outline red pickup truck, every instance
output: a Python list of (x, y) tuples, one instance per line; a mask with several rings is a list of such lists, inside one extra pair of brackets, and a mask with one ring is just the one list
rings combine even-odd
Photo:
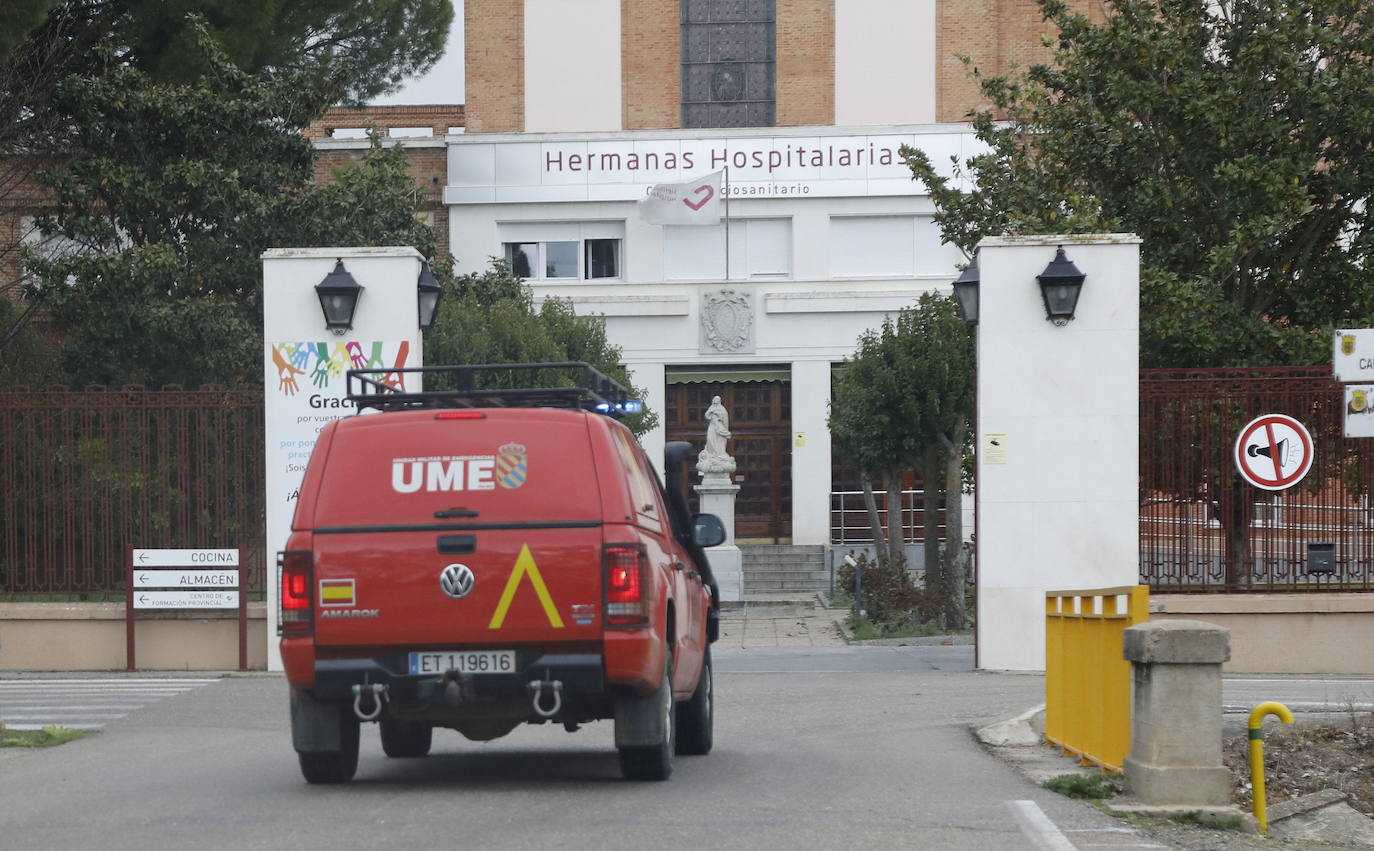
[[(703, 548), (722, 543), (725, 529), (714, 515), (689, 515), (681, 479), (690, 444), (667, 444), (665, 489), (632, 433), (617, 418), (635, 406), (624, 388), (584, 363), (355, 370), (348, 373), (349, 397), (363, 414), (332, 422), (321, 432), (304, 475), (289, 540), (279, 556), (281, 653), (289, 685), (292, 736), (302, 773), (310, 783), (345, 782), (356, 773), (361, 722), (376, 722), (388, 757), (420, 757), (429, 753), (434, 727), (453, 728), (472, 740), (493, 740), (526, 723), (561, 723), (570, 733), (586, 722), (613, 718), (622, 774), (631, 779), (667, 779), (676, 754), (705, 754), (712, 748), (713, 704), (710, 644), (716, 638), (718, 597)], [(421, 380), (432, 390), (407, 392)]]

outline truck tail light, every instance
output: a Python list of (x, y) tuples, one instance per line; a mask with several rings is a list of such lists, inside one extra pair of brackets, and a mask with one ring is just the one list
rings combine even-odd
[(605, 622), (613, 626), (641, 626), (648, 623), (649, 617), (647, 586), (648, 578), (646, 550), (639, 544), (612, 544), (605, 547), (604, 554), (605, 584), (606, 593)]
[(281, 583), (279, 601), (278, 634), (282, 636), (308, 636), (313, 634), (312, 563), (311, 551), (289, 551), (278, 553), (277, 560)]

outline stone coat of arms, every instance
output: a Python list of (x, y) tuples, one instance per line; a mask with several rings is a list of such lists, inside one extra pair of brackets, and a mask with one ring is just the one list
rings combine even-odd
[(753, 298), (749, 291), (734, 289), (719, 289), (715, 290), (702, 290), (700, 298), (701, 342), (700, 349), (702, 353), (750, 353), (754, 348)]

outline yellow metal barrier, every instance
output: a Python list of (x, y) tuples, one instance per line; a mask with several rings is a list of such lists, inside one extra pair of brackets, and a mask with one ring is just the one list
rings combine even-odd
[(1101, 589), (1046, 592), (1046, 738), (1069, 754), (1077, 755), (1084, 764), (1097, 764), (1106, 771), (1119, 772), (1130, 746), (1131, 665), (1123, 656), (1123, 630), (1148, 619), (1148, 586), (1140, 585)]

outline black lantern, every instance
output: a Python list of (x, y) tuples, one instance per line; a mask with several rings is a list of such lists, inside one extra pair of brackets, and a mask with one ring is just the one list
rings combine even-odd
[(341, 259), (336, 261), (336, 267), (315, 287), (326, 322), (326, 327), (337, 335), (341, 335), (352, 327), (353, 318), (359, 298), (363, 289), (346, 269)]
[(1085, 276), (1065, 255), (1063, 247), (1059, 246), (1055, 257), (1037, 278), (1041, 289), (1048, 320), (1061, 327), (1074, 318), (1077, 303)]
[(432, 272), (430, 265), (427, 261), (423, 261), (417, 283), (418, 295), (418, 324), (421, 331), (431, 328), (437, 315), (438, 306), (442, 293), (442, 288)]
[(967, 323), (973, 325), (978, 324), (979, 301), (979, 286), (980, 280), (976, 251), (972, 260), (953, 283), (953, 288), (961, 318)]

